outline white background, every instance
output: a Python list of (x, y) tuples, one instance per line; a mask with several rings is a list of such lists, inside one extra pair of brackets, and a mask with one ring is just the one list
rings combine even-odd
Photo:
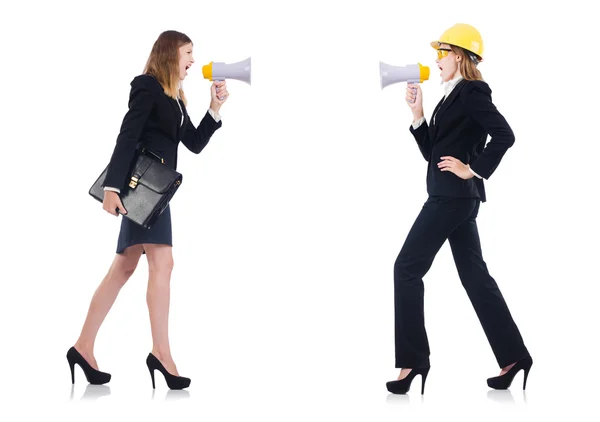
[[(0, 11), (2, 106), (2, 262), (0, 377), (1, 420), (107, 420), (162, 420), (359, 421), (438, 420), (450, 416), (470, 420), (522, 420), (551, 415), (586, 420), (597, 396), (598, 254), (597, 166), (598, 158), (596, 21), (584, 1), (546, 2), (256, 1), (143, 1), (129, 2), (3, 2)], [(379, 61), (399, 65), (419, 62), (432, 68), (431, 79), (423, 84), (426, 117), (443, 94), (430, 42), (457, 21), (476, 25), (485, 40), (485, 62), (479, 67), (493, 91), (493, 100), (515, 131), (516, 142), (486, 185), (488, 196), (478, 219), (485, 261), (501, 288), (534, 360), (526, 396), (521, 390), (522, 372), (509, 392), (490, 392), (484, 380), (500, 371), (457, 275), (448, 244), (444, 245), (426, 278), (426, 321), (432, 353), (425, 397), (420, 397), (418, 378), (408, 396), (388, 395), (384, 382), (395, 379), (393, 321), (393, 263), (425, 198), (426, 165), (408, 129), (412, 116), (404, 101), (405, 83), (379, 89)], [(172, 280), (171, 343), (180, 374), (193, 378), (190, 389), (170, 393), (161, 377), (154, 393), (144, 360), (152, 345), (145, 299), (147, 272), (145, 256), (100, 330), (95, 352), (100, 368), (114, 375), (108, 386), (90, 389), (78, 367), (73, 390), (65, 353), (77, 338), (93, 293), (114, 257), (120, 220), (107, 214), (87, 191), (109, 159), (126, 109), (130, 80), (142, 71), (154, 39), (165, 29), (178, 29), (193, 38), (196, 63), (185, 82), (191, 117), (197, 125), (209, 104), (209, 82), (202, 78), (201, 66), (212, 61), (236, 62), (252, 56), (252, 86), (230, 79), (230, 98), (222, 108), (223, 126), (198, 157), (181, 146), (179, 166), (185, 181), (172, 204), (175, 267)]]

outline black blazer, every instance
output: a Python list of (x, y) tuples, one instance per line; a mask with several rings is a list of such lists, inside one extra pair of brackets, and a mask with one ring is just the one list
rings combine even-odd
[[(138, 152), (141, 147), (145, 147), (164, 158), (165, 164), (177, 169), (177, 151), (180, 140), (191, 152), (199, 154), (207, 144), (215, 131), (222, 126), (222, 121), (216, 122), (211, 115), (207, 112), (197, 128), (191, 122), (183, 103), (180, 99), (181, 110), (176, 101), (165, 94), (161, 85), (155, 77), (148, 74), (136, 76), (132, 81), (129, 102), (129, 109), (124, 117), (114, 150), (108, 166), (107, 173), (103, 186), (120, 188), (122, 191), (129, 182), (128, 178)], [(184, 116), (182, 125), (182, 110)]]
[[(452, 156), (469, 165), (473, 171), (485, 179), (489, 179), (496, 169), (507, 150), (514, 144), (515, 138), (511, 128), (492, 102), (490, 89), (487, 83), (480, 81), (468, 81), (463, 79), (454, 88), (446, 100), (439, 102), (434, 111), (435, 124), (429, 125), (425, 122), (415, 130), (411, 125), (410, 129), (424, 158), (428, 161), (427, 182), (427, 191), (430, 196), (470, 197), (480, 198), (482, 202), (486, 201), (484, 182), (475, 176), (465, 181), (449, 171), (441, 171), (437, 165), (443, 156)], [(492, 137), (486, 147), (487, 134)]]

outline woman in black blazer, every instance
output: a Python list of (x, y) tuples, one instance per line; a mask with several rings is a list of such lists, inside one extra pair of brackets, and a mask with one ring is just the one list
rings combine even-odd
[[(193, 62), (193, 43), (186, 35), (176, 31), (164, 31), (155, 42), (143, 73), (132, 80), (129, 101), (129, 109), (124, 118), (108, 168), (104, 186), (105, 194), (102, 208), (113, 215), (127, 214), (118, 194), (129, 184), (128, 177), (132, 164), (143, 147), (164, 159), (164, 164), (176, 169), (177, 163), (177, 152), (180, 140), (192, 153), (199, 154), (207, 144), (213, 134), (222, 124), (219, 111), (228, 96), (225, 82), (215, 82), (211, 87), (211, 100), (209, 109), (198, 126), (194, 126), (186, 110), (186, 99), (181, 84)], [(79, 364), (91, 384), (104, 384), (110, 380), (111, 374), (99, 371), (93, 352), (94, 344), (99, 328), (115, 300), (121, 288), (133, 273), (142, 254), (146, 254), (149, 266), (149, 278), (147, 296), (153, 342), (153, 348), (146, 360), (154, 386), (154, 369), (162, 372), (170, 389), (181, 389), (189, 386), (191, 379), (179, 376), (170, 350), (168, 334), (168, 323), (170, 288), (170, 277), (173, 266), (170, 206), (168, 206), (150, 229), (145, 229), (126, 218), (122, 218), (115, 259), (108, 272), (94, 294), (79, 338), (66, 354), (74, 384), (74, 365)]]
[[(406, 394), (415, 375), (422, 375), (422, 395), (430, 364), (429, 359), (430, 351), (424, 323), (423, 301), (424, 287), (422, 279), (430, 268), (435, 256), (446, 240), (449, 241), (459, 276), (474, 308), (501, 369), (500, 376), (487, 379), (490, 388), (507, 389), (518, 370), (524, 369), (524, 389), (532, 360), (496, 282), (488, 272), (482, 254), (476, 220), (480, 204), (486, 200), (483, 180), (489, 178), (496, 169), (505, 153), (515, 142), (511, 128), (492, 102), (490, 87), (483, 81), (477, 65), (482, 59), (482, 42), (479, 32), (470, 25), (458, 24), (449, 29), (432, 46), (439, 52), (437, 61), (447, 93), (435, 108), (430, 125), (424, 119), (421, 90), (418, 85), (408, 85), (406, 99), (414, 118), (410, 129), (424, 158), (428, 162), (427, 179), (428, 198), (409, 233), (395, 263), (394, 274), (396, 368), (402, 368), (397, 380), (386, 383), (389, 391), (396, 394)], [(492, 137), (487, 146), (486, 141), (488, 134)]]

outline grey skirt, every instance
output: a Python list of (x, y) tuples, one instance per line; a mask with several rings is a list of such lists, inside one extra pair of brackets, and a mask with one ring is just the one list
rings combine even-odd
[(150, 244), (163, 244), (172, 246), (172, 231), (171, 222), (170, 205), (168, 205), (151, 228), (147, 229), (121, 216), (121, 224), (116, 253), (121, 254), (127, 248), (134, 245), (147, 243)]

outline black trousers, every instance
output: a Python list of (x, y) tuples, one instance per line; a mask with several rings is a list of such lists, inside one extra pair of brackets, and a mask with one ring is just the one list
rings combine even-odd
[(430, 268), (437, 253), (448, 238), (459, 276), (478, 317), (500, 367), (504, 367), (529, 355), (522, 338), (495, 280), (490, 275), (483, 259), (476, 221), (480, 203), (479, 199), (472, 198), (429, 197), (409, 232), (395, 263), (394, 272), (395, 328), (396, 368), (416, 368), (429, 366), (430, 351), (424, 323), (424, 287), (422, 279)]

